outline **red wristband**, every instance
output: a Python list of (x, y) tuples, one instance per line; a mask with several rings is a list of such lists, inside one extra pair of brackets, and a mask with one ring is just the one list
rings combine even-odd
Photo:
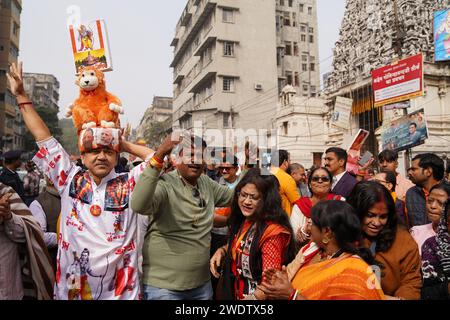
[(26, 102), (18, 103), (18, 105), (20, 109), (24, 107), (26, 105), (33, 105), (33, 102), (29, 101), (31, 102)]

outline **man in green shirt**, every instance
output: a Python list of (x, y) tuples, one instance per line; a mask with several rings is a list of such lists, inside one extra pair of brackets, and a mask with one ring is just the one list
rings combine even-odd
[(191, 137), (183, 150), (178, 154), (182, 160), (177, 166), (177, 170), (161, 175), (162, 159), (170, 154), (172, 150), (179, 142), (168, 137), (158, 149), (155, 155), (149, 163), (153, 164), (145, 170), (135, 188), (132, 198), (131, 207), (138, 212), (149, 217), (149, 224), (143, 248), (143, 268), (144, 272), (143, 285), (144, 300), (212, 300), (212, 289), (210, 280), (209, 261), (209, 254), (214, 213), (214, 208), (227, 206), (232, 202), (233, 192), (228, 187), (219, 185), (204, 174), (205, 164), (202, 157), (206, 144), (203, 140), (197, 137)]

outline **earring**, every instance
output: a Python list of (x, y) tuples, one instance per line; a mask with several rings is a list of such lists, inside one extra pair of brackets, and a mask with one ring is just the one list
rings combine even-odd
[(324, 237), (322, 241), (323, 244), (326, 245), (330, 242), (330, 239), (328, 237)]

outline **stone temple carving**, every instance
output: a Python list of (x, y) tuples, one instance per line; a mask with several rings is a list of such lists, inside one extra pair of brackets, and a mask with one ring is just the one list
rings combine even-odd
[[(396, 44), (400, 45), (402, 58), (420, 52), (424, 53), (426, 61), (434, 62), (433, 23), (433, 13), (437, 10), (450, 7), (450, 0), (347, 0), (346, 9), (342, 24), (339, 39), (335, 45), (334, 51), (333, 70), (325, 85), (326, 89), (333, 91), (353, 82), (369, 77), (372, 70), (390, 63), (397, 56)], [(395, 14), (397, 10), (397, 19)]]

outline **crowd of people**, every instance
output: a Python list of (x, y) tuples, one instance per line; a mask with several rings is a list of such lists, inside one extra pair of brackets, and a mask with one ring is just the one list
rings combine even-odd
[[(398, 153), (385, 149), (378, 155), (376, 171), (361, 167), (357, 175), (347, 171), (347, 151), (336, 147), (324, 150), (323, 166), (315, 166), (307, 170), (301, 164), (291, 163), (289, 151), (273, 150), (268, 168), (251, 162), (247, 151), (244, 164), (228, 148), (216, 153), (213, 162), (207, 163), (203, 157), (207, 145), (202, 138), (192, 135), (169, 137), (155, 150), (120, 139), (120, 151), (139, 159), (130, 167), (117, 151), (107, 145), (83, 151), (80, 162), (74, 161), (52, 135), (24, 91), (21, 65), (13, 65), (8, 75), (11, 92), (15, 95), (26, 126), (36, 140), (40, 150), (26, 166), (27, 174), (22, 180), (15, 171), (21, 166), (19, 152), (6, 152), (0, 181), (0, 299), (115, 300), (274, 300), (329, 300), (333, 299), (388, 300), (450, 299), (450, 172), (440, 157), (430, 153), (417, 155), (412, 160), (407, 179), (398, 172)], [(41, 188), (43, 178), (46, 186)]]

